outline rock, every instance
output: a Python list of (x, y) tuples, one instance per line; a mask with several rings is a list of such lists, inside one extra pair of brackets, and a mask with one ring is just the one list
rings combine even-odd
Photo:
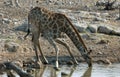
[(108, 13), (101, 13), (100, 16), (103, 17), (107, 17), (111, 15)]
[(13, 20), (12, 18), (12, 22), (15, 24), (13, 25), (17, 25), (20, 24), (20, 20), (14, 18)]
[(28, 25), (28, 21), (25, 21), (23, 22), (18, 26), (14, 28), (16, 31), (20, 31), (27, 32)]
[(13, 7), (20, 7), (19, 1), (17, 0), (6, 0), (8, 1), (4, 1), (4, 5), (6, 6)]
[(90, 31), (88, 32), (95, 33), (97, 32), (97, 28), (98, 28), (96, 25), (90, 25), (87, 27), (87, 31), (88, 30)]
[(90, 40), (90, 35), (86, 34), (81, 34), (80, 32), (80, 34), (84, 40), (85, 39)]
[(85, 32), (87, 27), (88, 26), (84, 23), (81, 24), (77, 22), (72, 24), (77, 28), (77, 30), (80, 32)]
[(4, 14), (2, 13), (0, 13), (0, 24), (4, 23), (3, 22), (2, 19), (4, 16)]
[(99, 64), (103, 63), (101, 64), (112, 64), (110, 60), (108, 59), (104, 59), (106, 60), (98, 60), (97, 63)]
[(98, 17), (99, 17), (101, 13), (94, 12), (90, 12), (90, 16), (91, 15)]
[(27, 73), (31, 73), (35, 72), (35, 69), (31, 68), (27, 68), (26, 71)]
[(103, 26), (99, 26), (97, 32), (100, 33), (111, 34), (109, 33), (113, 30), (109, 27)]
[(103, 25), (98, 27), (97, 32), (100, 33), (111, 35), (115, 35), (120, 36), (120, 28), (118, 27), (113, 26), (109, 25), (104, 25), (106, 24)]
[(21, 5), (20, 5), (18, 0), (16, 0), (12, 3), (17, 7), (21, 7)]
[(106, 22), (107, 20), (103, 18), (99, 17), (95, 17), (94, 20), (95, 21), (99, 21)]
[[(6, 69), (12, 70), (16, 72), (20, 77), (34, 77), (32, 76), (28, 73), (27, 73), (24, 71), (19, 67), (13, 63), (11, 62), (4, 62), (4, 64), (6, 67)], [(11, 76), (9, 77), (13, 77), (15, 76)]]
[(104, 6), (106, 2), (104, 1), (106, 0), (101, 0), (97, 1), (95, 5), (98, 6)]
[(53, 4), (56, 5), (62, 5), (63, 3), (59, 1), (57, 1)]
[(2, 19), (3, 23), (9, 24), (11, 21), (11, 20), (7, 18), (4, 18)]
[(90, 15), (90, 12), (84, 11), (80, 11), (79, 16), (81, 17), (79, 18), (85, 19), (89, 19), (93, 18), (93, 15)]
[(13, 63), (18, 66), (22, 68), (23, 67), (23, 63), (20, 61), (14, 61), (11, 63)]
[(12, 1), (8, 0), (6, 1), (4, 1), (4, 5), (7, 6), (12, 6)]
[(113, 5), (113, 8), (119, 8), (120, 6), (120, 2), (116, 1)]
[(97, 55), (103, 55), (103, 52), (99, 51), (98, 53), (97, 51)]
[(81, 26), (78, 27), (77, 25), (77, 30), (82, 33), (84, 33), (86, 29), (85, 27), (79, 27)]
[(4, 46), (7, 51), (12, 52), (17, 52), (20, 46), (19, 45), (19, 44), (12, 42), (8, 42), (10, 43), (5, 43), (5, 45)]
[(27, 52), (31, 49), (29, 48), (28, 48), (24, 47), (23, 50), (25, 52)]
[(100, 44), (108, 44), (109, 42), (109, 40), (101, 40), (97, 43)]

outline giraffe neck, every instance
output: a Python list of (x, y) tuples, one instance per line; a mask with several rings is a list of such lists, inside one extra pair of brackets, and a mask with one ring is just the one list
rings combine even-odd
[(65, 32), (71, 40), (76, 47), (79, 51), (83, 50), (87, 50), (87, 48), (82, 39), (78, 32), (71, 22), (70, 22), (68, 18), (66, 16), (66, 18), (69, 23), (70, 24), (66, 24), (67, 26), (65, 27), (68, 27), (64, 29), (66, 29)]
[(81, 51), (81, 48), (84, 48), (85, 50), (85, 48), (82, 43), (83, 42), (79, 41), (79, 39), (77, 35), (73, 30), (69, 28), (69, 30), (68, 28), (66, 32), (65, 32), (71, 40), (78, 50)]

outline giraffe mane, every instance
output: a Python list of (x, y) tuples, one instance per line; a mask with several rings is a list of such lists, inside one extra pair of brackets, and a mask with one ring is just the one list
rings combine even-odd
[(79, 33), (76, 28), (75, 28), (71, 22), (68, 18), (68, 16), (67, 18), (65, 14), (64, 16), (70, 24), (71, 27), (73, 28), (79, 39), (79, 41), (81, 41), (85, 49), (88, 50), (85, 44), (82, 39), (82, 38), (79, 34)]

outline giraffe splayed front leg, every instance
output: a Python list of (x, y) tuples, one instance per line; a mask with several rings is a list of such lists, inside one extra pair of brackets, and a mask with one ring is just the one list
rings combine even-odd
[(69, 53), (72, 58), (74, 63), (77, 64), (78, 64), (77, 60), (76, 59), (71, 52), (71, 50), (67, 43), (66, 44), (64, 40), (64, 42), (59, 39), (56, 39), (55, 41), (60, 44), (66, 47)]
[(54, 48), (56, 53), (56, 60), (55, 65), (55, 69), (59, 70), (59, 65), (58, 61), (59, 53), (59, 48), (56, 44), (56, 42), (52, 39), (54, 38), (48, 38), (49, 43), (52, 45), (53, 45)]

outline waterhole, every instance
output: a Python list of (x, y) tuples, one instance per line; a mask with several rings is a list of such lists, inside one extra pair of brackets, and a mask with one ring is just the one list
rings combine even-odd
[[(45, 66), (40, 69), (35, 69), (30, 72), (30, 74), (34, 77), (120, 77), (120, 64), (102, 65), (104, 64), (93, 64), (93, 66), (88, 68), (87, 65), (88, 64), (82, 64), (84, 63), (74, 66), (73, 65), (71, 66), (64, 65), (60, 66), (60, 69), (58, 70), (56, 70), (52, 67), (54, 66)], [(0, 77), (8, 77), (6, 73), (5, 72), (1, 74), (0, 73)], [(16, 77), (20, 77), (19, 75), (15, 74)]]

